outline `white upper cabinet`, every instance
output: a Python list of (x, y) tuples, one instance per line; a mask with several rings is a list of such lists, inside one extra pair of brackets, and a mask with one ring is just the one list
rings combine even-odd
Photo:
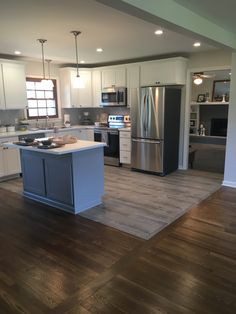
[[(89, 70), (84, 70), (79, 72), (80, 76), (84, 83), (84, 88), (79, 89), (77, 88), (72, 88), (73, 93), (72, 94), (72, 102), (79, 107), (92, 107), (92, 86), (91, 71)], [(76, 75), (76, 70), (71, 79), (73, 83), (73, 80)]]
[(73, 88), (73, 81), (76, 76), (76, 69), (66, 68), (60, 69), (60, 79), (61, 87), (60, 85), (61, 99), (61, 103), (63, 108), (73, 108), (92, 107), (92, 81), (91, 70), (87, 69), (85, 70), (83, 69), (79, 70), (79, 74), (84, 83), (85, 88)]
[[(76, 77), (76, 68), (64, 68), (60, 69), (60, 87), (62, 108), (72, 108), (101, 107), (101, 89), (108, 88), (113, 86), (120, 87), (127, 87), (127, 102), (128, 108), (139, 101), (139, 95), (138, 91), (140, 86), (151, 86), (161, 84), (177, 84), (184, 85), (186, 82), (186, 77), (187, 59), (180, 57), (173, 58), (151, 61), (129, 64), (125, 64), (121, 66), (103, 67), (91, 69), (80, 69), (79, 73), (85, 84), (85, 88), (78, 89), (73, 87), (73, 78)], [(1, 88), (0, 90), (0, 103), (1, 101)]]
[(176, 58), (173, 58), (154, 61), (144, 62), (146, 63), (141, 64), (140, 83), (141, 86), (151, 86), (161, 84), (179, 84), (183, 85), (186, 83), (186, 79), (187, 59), (180, 57)]
[(138, 93), (140, 85), (140, 66), (138, 65), (132, 65), (127, 67), (127, 106), (130, 107), (136, 104), (138, 100)]
[(17, 63), (13, 62), (6, 62), (2, 60), (0, 62), (1, 69), (0, 76), (0, 109), (21, 109), (25, 108), (27, 104), (26, 83), (25, 67), (24, 64)]
[(93, 107), (100, 107), (101, 105), (101, 71), (99, 70), (93, 70), (92, 73), (92, 85)]
[(102, 88), (108, 88), (112, 86), (121, 87), (126, 87), (126, 68), (124, 67), (114, 67), (110, 68), (102, 70)]
[(0, 109), (5, 109), (5, 100), (4, 93), (3, 82), (2, 71), (2, 67), (0, 64)]

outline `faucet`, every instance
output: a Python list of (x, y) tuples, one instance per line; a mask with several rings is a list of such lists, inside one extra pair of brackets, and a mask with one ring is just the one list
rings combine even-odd
[(49, 126), (49, 117), (50, 116), (46, 115), (45, 126), (46, 130)]

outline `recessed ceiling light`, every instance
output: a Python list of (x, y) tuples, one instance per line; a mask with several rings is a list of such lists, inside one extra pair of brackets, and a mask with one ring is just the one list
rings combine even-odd
[(103, 52), (103, 49), (101, 48), (97, 48), (96, 51), (99, 52)]
[(82, 63), (82, 64), (86, 62), (83, 60), (81, 60), (80, 63)]
[(154, 32), (156, 35), (162, 35), (163, 34), (163, 30), (159, 29)]
[(21, 53), (21, 52), (17, 50), (13, 52), (15, 53), (13, 54), (20, 55)]
[(229, 72), (229, 75), (231, 75), (231, 72)]
[(196, 42), (192, 45), (195, 47), (200, 47), (201, 45), (201, 43), (200, 42)]

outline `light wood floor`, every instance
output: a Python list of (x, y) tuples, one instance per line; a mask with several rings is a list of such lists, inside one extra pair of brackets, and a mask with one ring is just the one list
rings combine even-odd
[(220, 188), (222, 180), (222, 174), (217, 174), (191, 170), (185, 171), (177, 171), (164, 177), (131, 171), (126, 168), (106, 167), (105, 176), (105, 195), (103, 199), (103, 204), (81, 213), (82, 216), (137, 236), (144, 239), (149, 239), (158, 232), (185, 213), (188, 210), (205, 198), (210, 194)]
[[(164, 177), (131, 171), (127, 168), (123, 168), (107, 166), (105, 168), (105, 195), (103, 199), (103, 203), (98, 206), (79, 214), (84, 217), (139, 237), (143, 239), (149, 239), (158, 232), (164, 228), (182, 215), (188, 210), (205, 198), (210, 194), (219, 189), (222, 181), (222, 175), (194, 170), (182, 171), (177, 171)], [(14, 192), (22, 193), (22, 184), (21, 179), (0, 183), (0, 187), (10, 190)]]
[(74, 216), (25, 199), (16, 193), (0, 188), (0, 314), (7, 314), (156, 314), (161, 313), (178, 314), (236, 314), (236, 189), (223, 187), (178, 220), (147, 241), (79, 216)]

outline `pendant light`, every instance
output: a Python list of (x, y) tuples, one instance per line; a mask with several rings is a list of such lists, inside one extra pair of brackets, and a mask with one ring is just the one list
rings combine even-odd
[(45, 65), (44, 48), (44, 43), (48, 40), (44, 39), (38, 39), (39, 43), (41, 44), (42, 54), (42, 58), (43, 74), (43, 79), (41, 81), (42, 84), (44, 89), (51, 89), (53, 86), (53, 82), (51, 80), (47, 80), (45, 76)]
[(49, 87), (53, 88), (54, 86), (54, 84), (51, 78), (50, 71), (50, 64), (52, 60), (48, 59), (45, 59), (45, 60), (48, 64), (48, 81), (47, 79), (48, 83), (47, 82), (48, 86)]
[(81, 32), (79, 31), (72, 31), (70, 32), (74, 35), (75, 41), (75, 46), (76, 58), (76, 62), (77, 68), (76, 77), (73, 78), (73, 87), (76, 88), (83, 88), (85, 87), (83, 79), (80, 77), (79, 72), (78, 54), (78, 50), (77, 39), (79, 34), (81, 34)]

